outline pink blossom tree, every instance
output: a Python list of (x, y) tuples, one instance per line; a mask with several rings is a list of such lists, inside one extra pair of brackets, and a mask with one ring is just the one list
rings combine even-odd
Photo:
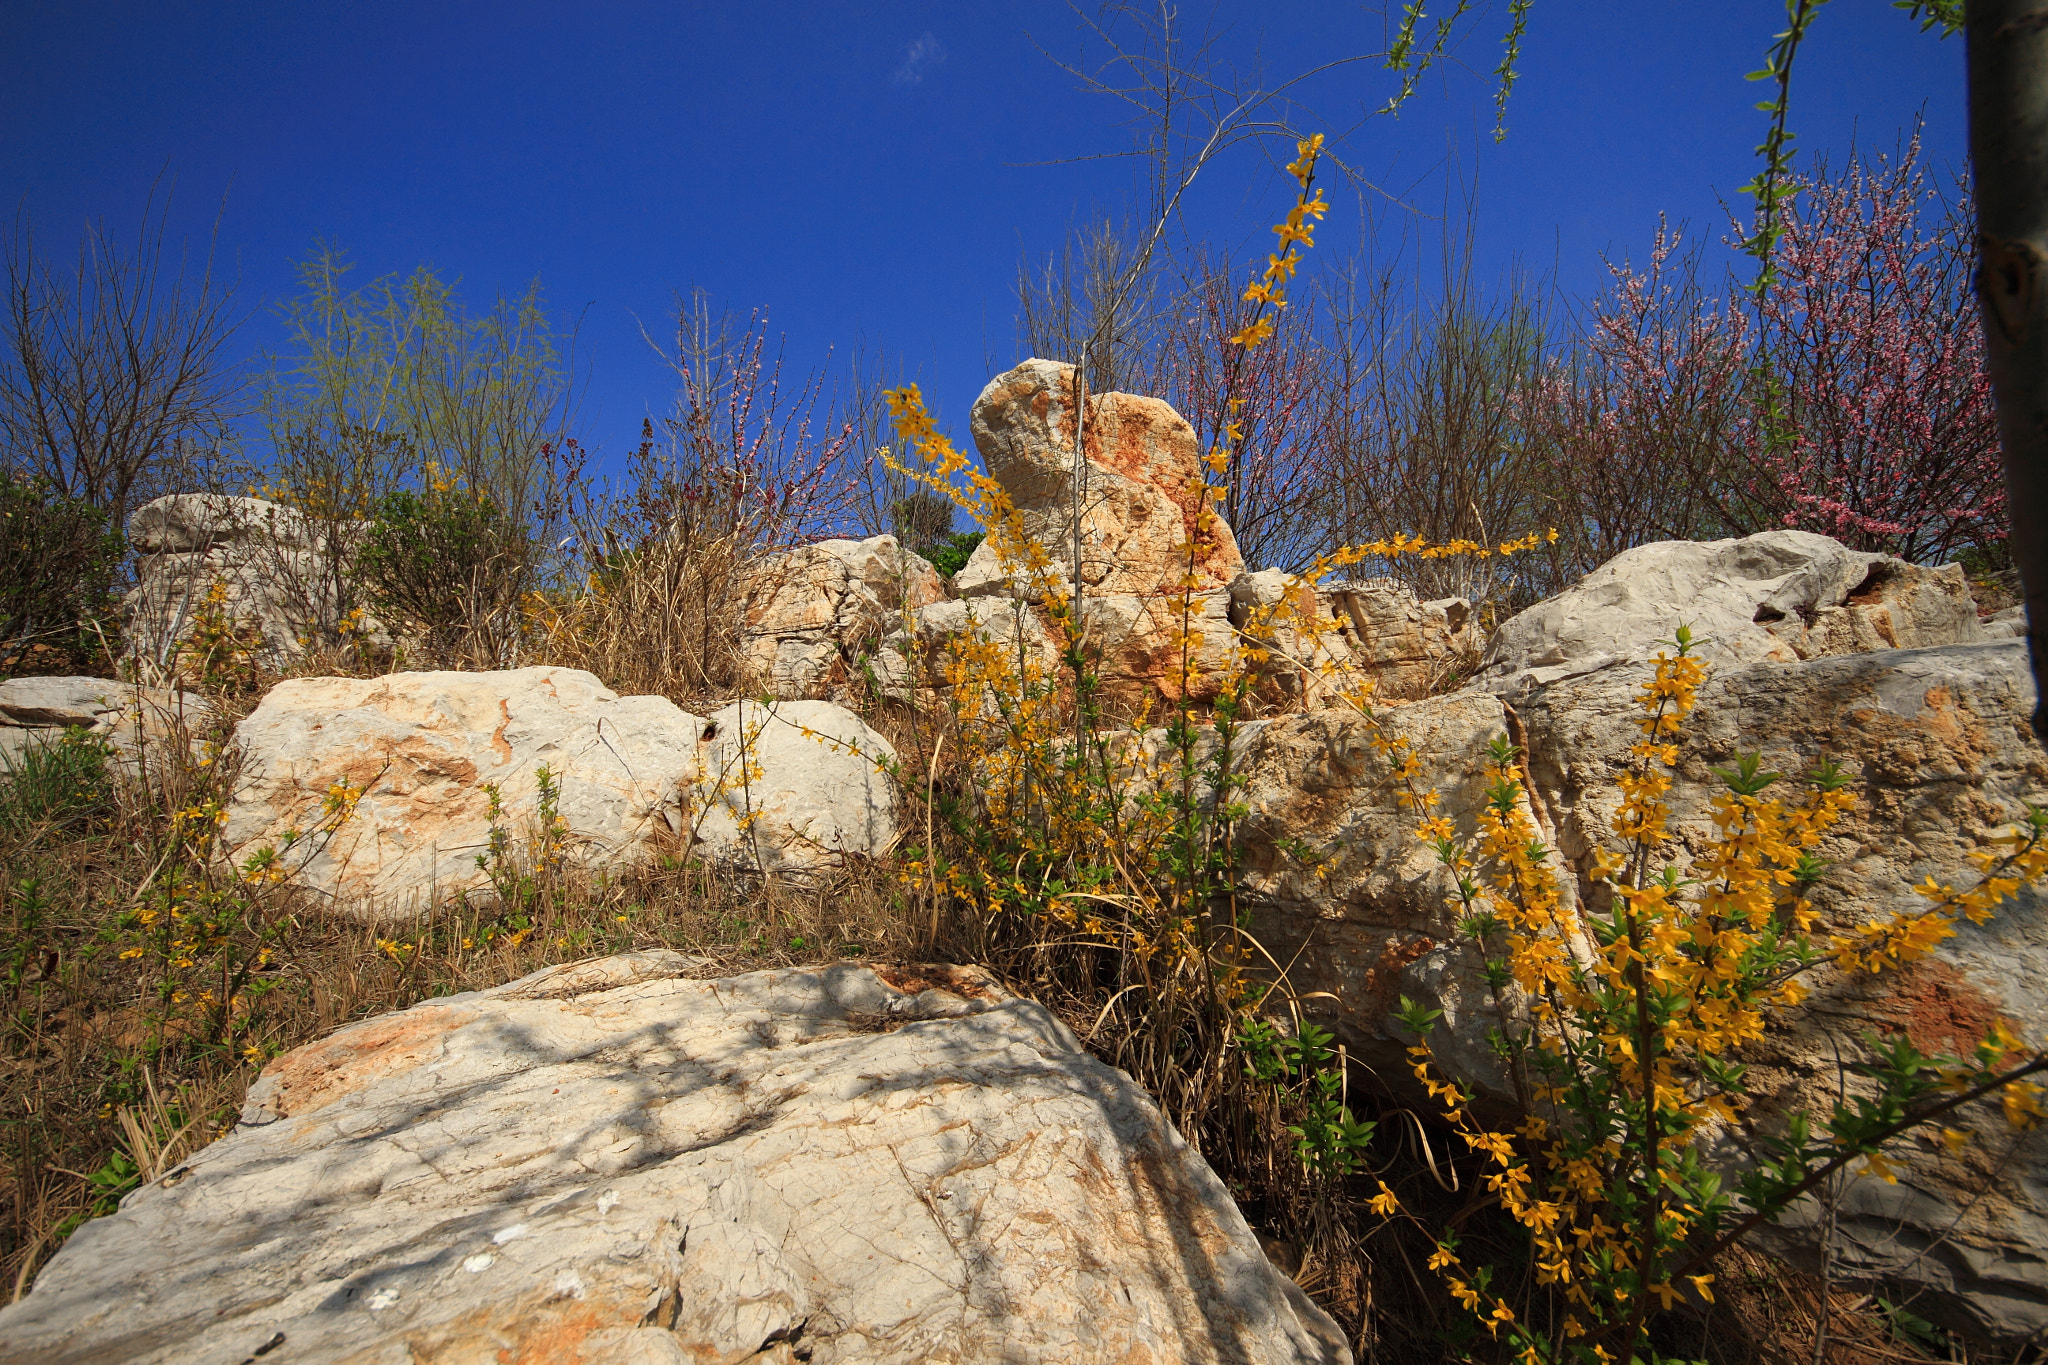
[(1733, 276), (1718, 296), (1698, 283), (1698, 253), (1681, 251), (1679, 235), (1661, 224), (1645, 267), (1612, 265), (1610, 286), (1594, 301), (1572, 362), (1552, 367), (1542, 390), (1568, 531), (1581, 537), (1591, 564), (1647, 539), (1739, 534), (1786, 526), (1825, 533), (1856, 547), (1926, 563), (2002, 544), (2008, 532), (1999, 441), (1970, 276), (1973, 256), (1967, 200), (1944, 198), (1923, 165), (1917, 133), (1894, 155), (1853, 156), (1838, 174), (1822, 163), (1790, 180), (1791, 198), (1781, 198), (1772, 285), (1760, 303), (1745, 304)]
[(1683, 230), (1660, 221), (1644, 270), (1611, 262), (1609, 286), (1594, 302), (1574, 355), (1548, 366), (1527, 400), (1535, 406), (1530, 430), (1545, 446), (1564, 544), (1576, 551), (1581, 573), (1636, 545), (1654, 540), (1704, 538), (1770, 519), (1774, 503), (1760, 500), (1754, 481), (1744, 476), (1738, 438), (1743, 428), (1753, 328), (1743, 306), (1702, 286), (1698, 245), (1686, 243)]
[(1918, 130), (1896, 155), (1854, 156), (1832, 177), (1824, 163), (1793, 180), (1798, 192), (1784, 216), (1776, 282), (1762, 301), (1757, 358), (1778, 376), (1789, 422), (1776, 439), (1767, 439), (1762, 422), (1750, 422), (1742, 435), (1749, 465), (1773, 494), (1780, 524), (1819, 531), (1858, 547), (1925, 562), (2004, 540), (2008, 530), (1999, 439), (1970, 277), (1974, 254), (1967, 203), (1945, 202), (1922, 163)]

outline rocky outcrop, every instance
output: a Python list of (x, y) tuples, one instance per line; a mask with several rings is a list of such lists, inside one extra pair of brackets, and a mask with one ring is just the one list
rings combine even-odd
[[(302, 653), (311, 638), (340, 621), (345, 607), (342, 569), (354, 523), (330, 525), (309, 519), (292, 508), (262, 499), (214, 494), (176, 494), (154, 500), (131, 515), (127, 534), (136, 558), (137, 583), (124, 600), (122, 611), (127, 650), (146, 678), (167, 675), (202, 611), (217, 610), (245, 641), (259, 661), (273, 667)], [(360, 619), (356, 623), (373, 643), (390, 643), (380, 624)]]
[[(580, 669), (539, 667), (495, 672), (398, 673), (375, 679), (311, 678), (278, 684), (234, 732), (241, 772), (223, 834), (238, 861), (272, 847), (298, 882), (369, 918), (423, 911), (438, 898), (486, 890), (496, 868), (543, 856), (591, 868), (625, 863), (665, 851), (772, 872), (817, 871), (850, 852), (876, 853), (894, 841), (894, 789), (874, 765), (888, 745), (843, 708), (820, 701), (726, 709), (707, 721), (658, 696), (619, 697)], [(352, 801), (352, 814), (331, 831), (331, 795)], [(493, 830), (502, 831), (503, 856), (493, 852)]]
[(1999, 611), (1979, 621), (1980, 632), (1985, 640), (2017, 638), (2024, 638), (2027, 632), (2026, 611), (2024, 605), (2017, 605)]
[(717, 861), (771, 873), (808, 876), (841, 866), (849, 856), (879, 856), (895, 845), (901, 794), (893, 771), (896, 753), (886, 740), (841, 706), (813, 700), (736, 703), (713, 714), (703, 726), (700, 772), (693, 799), (693, 851)]
[[(1151, 597), (1179, 584), (1189, 567), (1181, 547), (1194, 538), (1199, 498), (1188, 487), (1202, 472), (1202, 452), (1194, 429), (1162, 400), (1112, 392), (1088, 396), (1085, 429), (1086, 484), (1081, 522), (1081, 582), (1090, 593)], [(1071, 571), (1075, 382), (1073, 366), (1034, 358), (994, 378), (982, 392), (971, 411), (971, 431), (988, 473), (1003, 485), (1017, 509), (1026, 534), (1049, 549), (1062, 582)], [(1223, 590), (1244, 566), (1231, 530), (1217, 517), (1200, 536), (1194, 571), (1196, 591)], [(1016, 591), (992, 544), (984, 541), (953, 581), (960, 595), (970, 597)]]
[[(1240, 895), (1252, 911), (1251, 934), (1288, 971), (1291, 990), (1308, 997), (1307, 1015), (1336, 1030), (1354, 1056), (1374, 1074), (1396, 1084), (1406, 1075), (1406, 1038), (1393, 1029), (1390, 1016), (1404, 993), (1446, 1011), (1439, 1042), (1446, 1063), (1484, 1084), (1500, 1075), (1499, 1062), (1485, 1043), (1487, 993), (1466, 953), (1455, 945), (1456, 914), (1445, 904), (1450, 893), (1434, 853), (1415, 837), (1416, 814), (1401, 806), (1368, 722), (1345, 708), (1332, 707), (1248, 726), (1236, 765), (1245, 778), (1241, 796), (1249, 812), (1240, 824)], [(1498, 697), (1467, 691), (1380, 711), (1386, 724), (1411, 745), (1421, 765), (1418, 786), (1436, 789), (1463, 833), (1469, 834), (1486, 798), (1485, 745), (1508, 730), (1507, 712)]]
[(1088, 1056), (1054, 1015), (965, 969), (851, 966), (694, 981), (678, 955), (648, 952), (548, 970), (493, 991), (456, 996), (354, 1025), (271, 1063), (250, 1092), (239, 1128), (79, 1231), (0, 1322), (9, 1360), (44, 1365), (115, 1359), (140, 1365), (277, 1357), (304, 1365), (343, 1361), (758, 1362), (871, 1365), (933, 1361), (1272, 1363), (1350, 1361), (1338, 1329), (1267, 1261), (1223, 1185), (1127, 1077)]
[[(1825, 930), (1848, 928), (1921, 903), (1911, 889), (1927, 877), (1965, 886), (1977, 873), (1968, 855), (2048, 792), (2048, 756), (2028, 728), (2034, 693), (2022, 641), (1719, 666), (1709, 677), (1682, 743), (1679, 778), (1670, 796), (1680, 847), (1698, 848), (1711, 829), (1709, 802), (1722, 787), (1711, 770), (1756, 750), (1770, 769), (1796, 775), (1825, 753), (1857, 775), (1858, 807), (1817, 851), (1831, 866), (1815, 898)], [(1247, 737), (1244, 884), (1255, 937), (1289, 972), (1307, 1015), (1334, 1029), (1364, 1066), (1392, 1087), (1404, 1084), (1403, 1037), (1389, 1016), (1402, 994), (1446, 1011), (1433, 1045), (1446, 1065), (1497, 1096), (1505, 1090), (1484, 1034), (1494, 1020), (1471, 953), (1457, 947), (1447, 887), (1357, 719), (1336, 710), (1268, 722)], [(2048, 1134), (2009, 1135), (1993, 1111), (1962, 1153), (1924, 1143), (1901, 1165), (1900, 1184), (1854, 1180), (1841, 1193), (1834, 1250), (1836, 1271), (1917, 1293), (1915, 1311), (1980, 1336), (2023, 1337), (2048, 1328)], [(1755, 1103), (1746, 1128), (1727, 1134), (1719, 1159), (1733, 1167), (1748, 1159), (1750, 1133), (1768, 1131), (1795, 1107), (1830, 1107), (1867, 1030), (1902, 1030), (1926, 1051), (1967, 1049), (1999, 1017), (2032, 1039), (2048, 1034), (2048, 903), (2032, 892), (1903, 973), (1874, 977), (1821, 973), (1812, 1000), (1746, 1056)], [(1389, 723), (1412, 740), (1423, 770), (1418, 782), (1441, 790), (1447, 810), (1468, 833), (1483, 798), (1483, 742), (1505, 732), (1528, 749), (1536, 821), (1574, 906), (1595, 894), (1587, 875), (1596, 852), (1618, 848), (1611, 826), (1647, 666), (1618, 664), (1523, 690), (1509, 704), (1475, 689), (1384, 712)], [(1765, 1245), (1796, 1260), (1817, 1260), (1817, 1209), (1801, 1208), (1769, 1235)]]
[(1328, 696), (1324, 668), (1341, 677), (1372, 679), (1374, 696), (1390, 700), (1414, 700), (1442, 690), (1476, 666), (1482, 640), (1469, 603), (1461, 597), (1421, 602), (1411, 590), (1393, 580), (1340, 581), (1306, 584), (1277, 569), (1239, 575), (1230, 588), (1230, 620), (1239, 630), (1250, 629), (1279, 653), (1265, 668), (1286, 695), (1300, 697), (1313, 707)]
[(1175, 702), (1184, 691), (1197, 701), (1213, 697), (1229, 665), (1236, 637), (1230, 618), (1229, 592), (1216, 589), (1187, 596), (1129, 594), (1084, 596), (1080, 613), (1085, 648), (1090, 652), (1107, 701), (1128, 707), (1150, 701)]
[(1982, 638), (1967, 580), (1958, 565), (1924, 568), (1887, 556), (1853, 551), (1826, 536), (1781, 529), (1738, 539), (1704, 542), (1658, 542), (1625, 552), (1589, 574), (1578, 585), (1503, 622), (1486, 651), (1479, 678), (1490, 689), (1511, 692), (1650, 657), (1682, 622), (1704, 641), (1702, 656), (1720, 664), (1799, 660), (1875, 650), (1971, 643)]
[(75, 727), (108, 744), (116, 757), (132, 762), (144, 757), (152, 747), (168, 743), (195, 743), (217, 721), (212, 704), (191, 693), (167, 689), (140, 687), (112, 680), (77, 676), (18, 678), (0, 682), (0, 763), (16, 763), (29, 746), (53, 742)]
[(829, 698), (842, 691), (883, 634), (900, 624), (904, 615), (945, 599), (944, 584), (930, 562), (900, 546), (892, 535), (859, 540), (833, 539), (776, 554), (751, 570), (742, 584), (742, 656), (769, 695), (784, 698)]

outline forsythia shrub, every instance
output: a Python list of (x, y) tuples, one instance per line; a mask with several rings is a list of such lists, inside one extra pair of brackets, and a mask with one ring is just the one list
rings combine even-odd
[(228, 866), (219, 836), (228, 814), (223, 794), (205, 791), (172, 813), (158, 871), (101, 938), (100, 951), (116, 950), (122, 961), (137, 961), (145, 975), (146, 1060), (177, 1039), (262, 1061), (266, 1055), (262, 998), (277, 982), (264, 971), (285, 945), (293, 920), (285, 888), (295, 874), (352, 816), (363, 791), (336, 782), (323, 799), (312, 831), (290, 830), (279, 843), (254, 850), (237, 866)]
[[(1122, 727), (1109, 726), (1099, 704), (1098, 658), (1083, 626), (1082, 606), (1051, 552), (1025, 532), (1007, 492), (941, 435), (914, 384), (887, 395), (898, 433), (922, 467), (888, 462), (900, 473), (949, 498), (986, 532), (986, 543), (1050, 626), (1054, 658), (1027, 646), (1025, 606), (997, 605), (984, 629), (955, 636), (922, 685), (945, 714), (936, 745), (897, 770), (907, 789), (924, 797), (927, 839), (903, 849), (898, 865), (907, 891), (929, 898), (935, 923), (948, 908), (973, 954), (1012, 965), (1015, 974), (1095, 1017), (1091, 1040), (1155, 1091), (1177, 1123), (1211, 1151), (1234, 1144), (1250, 1192), (1282, 1206), (1312, 1251), (1348, 1242), (1342, 1183), (1360, 1169), (1374, 1129), (1350, 1108), (1342, 1051), (1310, 1024), (1284, 1035), (1260, 1015), (1274, 991), (1251, 973), (1261, 954), (1236, 899), (1236, 825), (1245, 815), (1239, 739), (1268, 679), (1288, 674), (1367, 706), (1372, 685), (1315, 642), (1336, 624), (1302, 608), (1303, 587), (1333, 570), (1374, 558), (1512, 555), (1542, 542), (1540, 535), (1495, 547), (1404, 538), (1343, 549), (1320, 559), (1233, 641), (1221, 677), (1198, 680), (1200, 576), (1225, 490), (1209, 480), (1229, 469), (1235, 419), (1183, 493), (1189, 508), (1178, 581), (1163, 585), (1173, 612), (1178, 676), (1165, 681), (1172, 709), (1157, 726), (1148, 708)], [(1320, 139), (1306, 139), (1289, 169), (1301, 188), (1263, 271), (1245, 293), (1256, 308), (1234, 344), (1260, 346), (1326, 203), (1312, 185)], [(949, 744), (956, 780), (938, 783), (939, 758)], [(1289, 1163), (1266, 1160), (1275, 1149), (1293, 1153)]]
[[(1675, 857), (1668, 802), (1679, 733), (1706, 673), (1683, 626), (1642, 692), (1640, 728), (1614, 826), (1627, 851), (1600, 857), (1594, 877), (1613, 891), (1607, 911), (1567, 912), (1525, 803), (1519, 753), (1502, 738), (1489, 751), (1489, 796), (1475, 837), (1461, 841), (1397, 744), (1389, 744), (1404, 802), (1422, 815), (1418, 832), (1450, 875), (1464, 941), (1480, 956), (1497, 1015), (1489, 1040), (1505, 1065), (1519, 1121), (1500, 1131), (1475, 1114), (1476, 1087), (1436, 1070), (1427, 1040), (1441, 1012), (1402, 1000), (1416, 1074), (1488, 1173), (1485, 1185), (1526, 1236), (1534, 1284), (1558, 1309), (1535, 1322), (1526, 1292), (1511, 1303), (1492, 1265), (1468, 1265), (1454, 1227), (1427, 1228), (1436, 1248), (1428, 1261), (1454, 1297), (1520, 1361), (1633, 1361), (1648, 1314), (1671, 1308), (1687, 1291), (1711, 1299), (1714, 1258), (1846, 1166), (1895, 1180), (1885, 1151), (1892, 1140), (1996, 1092), (2012, 1125), (2031, 1126), (2043, 1116), (2039, 1085), (2025, 1078), (2048, 1069), (2048, 1054), (2028, 1047), (2002, 1022), (1967, 1056), (1925, 1056), (1902, 1036), (1870, 1039), (1862, 1089), (1823, 1115), (1795, 1113), (1732, 1193), (1701, 1158), (1701, 1140), (1736, 1118), (1746, 1096), (1741, 1048), (1762, 1038), (1766, 1020), (1805, 998), (1807, 975), (1824, 966), (1878, 974), (1918, 958), (2048, 870), (2048, 811), (2029, 807), (2023, 824), (1977, 855), (1983, 877), (1965, 892), (1930, 880), (1918, 889), (1928, 906), (1820, 941), (1808, 893), (1826, 870), (1813, 850), (1853, 802), (1844, 773), (1825, 760), (1797, 781), (1797, 795), (1772, 794), (1791, 781), (1748, 754), (1717, 774), (1727, 790), (1713, 802), (1715, 838), (1684, 868)], [(1371, 1205), (1385, 1217), (1410, 1216), (1384, 1183)], [(1970, 1134), (1944, 1126), (1943, 1140), (1959, 1147)]]

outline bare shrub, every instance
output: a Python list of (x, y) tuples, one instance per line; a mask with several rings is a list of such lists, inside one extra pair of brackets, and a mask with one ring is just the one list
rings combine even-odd
[(1226, 449), (1223, 512), (1248, 565), (1299, 568), (1312, 560), (1317, 548), (1313, 513), (1317, 464), (1330, 441), (1326, 426), (1333, 412), (1325, 398), (1329, 353), (1322, 341), (1312, 299), (1305, 297), (1278, 316), (1271, 340), (1251, 350), (1231, 342), (1255, 317), (1257, 302), (1243, 293), (1244, 270), (1207, 252), (1199, 254), (1185, 288), (1176, 294), (1159, 352), (1153, 388), (1191, 423), (1204, 450)]
[(582, 590), (561, 605), (543, 609), (535, 648), (547, 661), (587, 669), (622, 694), (662, 694), (680, 702), (726, 697), (750, 691), (753, 679), (744, 664), (740, 602), (746, 571), (756, 557), (750, 546), (730, 535), (703, 537), (684, 524), (651, 529), (607, 561), (589, 569)]
[(742, 322), (729, 313), (715, 313), (701, 291), (678, 305), (674, 347), (661, 351), (679, 381), (671, 415), (645, 424), (622, 490), (591, 496), (577, 511), (574, 536), (581, 555), (579, 586), (537, 606), (537, 650), (546, 660), (587, 668), (621, 691), (667, 695), (680, 702), (730, 697), (755, 686), (743, 659), (745, 600), (766, 560), (778, 551), (845, 527), (862, 486), (846, 465), (855, 443), (856, 417), (838, 415), (819, 371), (785, 388), (780, 352), (770, 355), (766, 318), (757, 312)]
[(37, 253), (25, 211), (6, 250), (5, 342), (0, 348), (0, 460), (13, 473), (38, 477), (55, 491), (101, 510), (118, 529), (132, 507), (188, 478), (226, 438), (242, 388), (227, 347), (239, 324), (232, 286), (214, 276), (211, 247), (194, 270), (164, 260), (171, 194), (151, 192), (133, 249), (120, 247), (102, 223), (84, 229), (75, 265), (63, 267)]
[[(1438, 292), (1429, 298), (1419, 284), (1402, 286), (1398, 260), (1370, 278), (1353, 268), (1330, 291), (1331, 361), (1322, 429), (1327, 447), (1314, 500), (1325, 546), (1367, 543), (1416, 534), (1431, 542), (1473, 541), (1483, 545), (1547, 525), (1558, 513), (1545, 497), (1546, 454), (1529, 420), (1549, 345), (1549, 317), (1532, 281), (1513, 275), (1498, 291), (1487, 293), (1473, 278), (1468, 240), (1447, 246)], [(1456, 596), (1511, 612), (1558, 589), (1557, 574), (1542, 556), (1411, 558), (1365, 568), (1397, 578), (1426, 600)]]
[(1026, 356), (1085, 364), (1090, 388), (1152, 394), (1157, 383), (1161, 338), (1175, 303), (1162, 300), (1163, 264), (1136, 233), (1104, 217), (1074, 228), (1059, 249), (1020, 267), (1017, 282), (1019, 344)]

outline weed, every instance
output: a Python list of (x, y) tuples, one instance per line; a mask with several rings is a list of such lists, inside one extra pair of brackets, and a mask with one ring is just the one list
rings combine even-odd
[(19, 838), (41, 828), (59, 835), (88, 828), (112, 814), (112, 745), (82, 728), (72, 725), (52, 742), (34, 736), (13, 756), (0, 756), (0, 825)]

